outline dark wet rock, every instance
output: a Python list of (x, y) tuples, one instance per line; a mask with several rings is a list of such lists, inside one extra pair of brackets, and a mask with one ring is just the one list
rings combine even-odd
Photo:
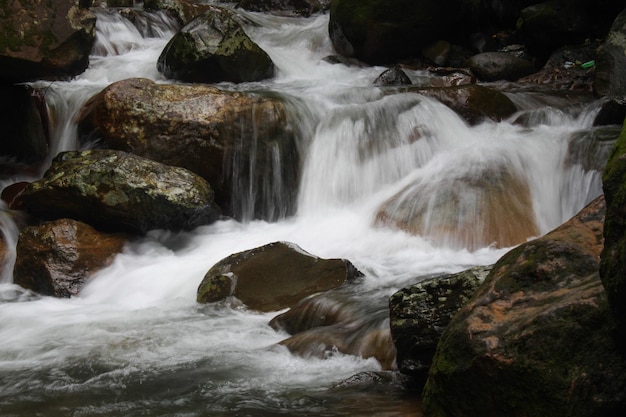
[(105, 150), (92, 150), (80, 152), (65, 152), (57, 156), (43, 178), (30, 184), (19, 196), (19, 208), (44, 219), (70, 218), (86, 222), (100, 229), (144, 233), (152, 229), (168, 229), (172, 230), (189, 229), (215, 221), (219, 216), (219, 210), (213, 201), (213, 192), (206, 181), (186, 169), (166, 165), (121, 151)]
[(339, 382), (331, 387), (333, 389), (340, 389), (356, 387), (366, 387), (376, 385), (397, 385), (403, 387), (409, 385), (410, 381), (403, 374), (392, 371), (367, 371), (365, 372), (361, 372)]
[(611, 99), (603, 103), (599, 112), (594, 120), (593, 124), (594, 126), (613, 125), (622, 125), (624, 120), (626, 117), (626, 98), (622, 98), (618, 99)]
[(111, 264), (117, 254), (121, 252), (127, 239), (122, 235), (115, 235), (98, 232), (89, 225), (70, 219), (61, 219), (25, 228), (20, 234), (17, 246), (17, 256), (14, 271), (14, 283), (43, 295), (48, 295), (58, 297), (69, 297), (78, 294), (92, 274)]
[(515, 81), (524, 76), (534, 73), (535, 69), (532, 63), (524, 59), (505, 52), (485, 52), (474, 56), (467, 60), (464, 66), (468, 66), (480, 81), (493, 81), (502, 80)]
[(105, 147), (123, 150), (170, 165), (184, 167), (206, 179), (215, 191), (215, 199), (226, 214), (239, 219), (256, 217), (273, 220), (294, 212), (301, 163), (292, 122), (288, 117), (284, 102), (277, 95), (265, 96), (251, 93), (224, 91), (208, 85), (162, 85), (146, 79), (129, 79), (112, 84), (90, 100), (83, 110), (79, 127), (83, 141), (98, 140)]
[(190, 0), (144, 0), (143, 4), (146, 11), (166, 11), (178, 21), (183, 26), (202, 14), (208, 11), (215, 10), (214, 4), (197, 2)]
[(607, 210), (604, 234), (604, 247), (600, 269), (600, 276), (606, 291), (612, 316), (617, 325), (619, 342), (624, 352), (626, 352), (626, 189), (626, 120), (606, 166), (603, 178), (603, 188), (607, 206)]
[(375, 79), (373, 84), (376, 86), (388, 86), (407, 85), (411, 85), (412, 83), (410, 79), (404, 71), (398, 66), (395, 66), (391, 68), (386, 70), (382, 73)]
[(427, 83), (421, 85), (422, 87), (433, 88), (438, 88), (458, 86), (472, 84), (476, 82), (474, 74), (467, 69), (459, 68), (441, 67), (429, 68), (429, 72), (438, 77), (433, 78), (429, 78)]
[(64, 79), (81, 73), (88, 67), (89, 56), (95, 37), (95, 15), (88, 11), (92, 1), (58, 0), (40, 2), (17, 0), (0, 3), (0, 80), (19, 82), (41, 79)]
[(626, 10), (624, 10), (615, 20), (603, 44), (599, 49), (596, 59), (596, 67), (594, 83), (594, 89), (596, 93), (601, 96), (615, 96), (623, 98), (626, 97), (626, 64)]
[(452, 109), (470, 124), (476, 124), (488, 119), (496, 121), (500, 121), (514, 114), (517, 110), (516, 106), (505, 94), (490, 88), (474, 84), (465, 84), (444, 88), (432, 88), (410, 87), (408, 91), (419, 93), (436, 99)]
[(598, 269), (603, 243), (604, 201), (601, 196), (569, 221), (543, 237), (521, 245), (508, 253), (499, 260), (473, 298), (453, 318), (443, 333), (435, 355), (424, 392), (424, 401), (427, 412), (433, 416), (493, 416), (497, 415), (552, 416), (619, 416), (626, 405), (626, 363), (613, 341), (605, 293), (598, 275)]
[(456, 312), (471, 299), (490, 271), (492, 267), (476, 267), (462, 272), (428, 279), (394, 293), (389, 300), (391, 333), (397, 352), (396, 360), (398, 369), (404, 374), (409, 375), (424, 384), (426, 379), (436, 348), (442, 333)]
[(270, 57), (255, 43), (250, 39), (237, 19), (233, 17), (234, 13), (226, 8), (214, 7), (195, 18), (181, 29), (166, 45), (157, 62), (157, 69), (168, 78), (189, 82), (211, 83), (226, 81), (238, 83), (264, 80), (274, 75), (274, 65)]
[(22, 85), (0, 85), (0, 124), (2, 128), (0, 144), (0, 175), (11, 175), (23, 168), (19, 165), (37, 166), (43, 163), (48, 153), (48, 144), (46, 120), (42, 116), (41, 112), (43, 108), (43, 98), (30, 88)]
[(233, 296), (251, 309), (262, 311), (276, 311), (290, 306), (309, 295), (337, 287), (361, 275), (349, 261), (341, 259), (322, 259), (305, 252), (296, 245), (284, 242), (276, 242), (261, 247), (234, 254), (220, 261), (208, 271), (198, 288), (197, 299), (199, 303), (219, 302)]
[(330, 0), (242, 0), (236, 5), (239, 7), (246, 10), (258, 12), (270, 12), (281, 15), (304, 16), (309, 16), (315, 13), (321, 12), (330, 8)]
[[(470, 166), (460, 174), (453, 167), (435, 180), (417, 180), (383, 203), (376, 213), (376, 224), (380, 226), (393, 227), (428, 239), (439, 245), (455, 248), (464, 248), (474, 250), (491, 245), (495, 247), (509, 247), (523, 242), (530, 237), (538, 235), (530, 190), (524, 177), (501, 161), (500, 165), (482, 166)], [(511, 218), (517, 219), (512, 223)], [(466, 198), (469, 193), (472, 197)]]

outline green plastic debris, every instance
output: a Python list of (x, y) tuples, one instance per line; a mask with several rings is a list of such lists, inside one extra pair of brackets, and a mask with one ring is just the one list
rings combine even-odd
[(584, 70), (585, 69), (591, 68), (595, 66), (595, 60), (591, 60), (581, 64), (581, 66)]

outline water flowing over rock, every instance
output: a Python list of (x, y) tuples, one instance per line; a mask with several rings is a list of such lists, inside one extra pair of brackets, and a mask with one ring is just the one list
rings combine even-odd
[(235, 83), (257, 81), (273, 77), (274, 72), (274, 65), (270, 57), (254, 42), (249, 38), (240, 24), (233, 16), (233, 11), (216, 7), (207, 11), (195, 18), (179, 31), (165, 47), (157, 62), (157, 69), (168, 78), (189, 82), (209, 83), (227, 81)]
[(479, 80), (484, 81), (491, 81), (504, 80), (515, 81), (522, 77), (533, 73), (535, 69), (532, 63), (524, 59), (505, 52), (486, 52), (473, 56), (463, 65), (469, 67)]
[(596, 59), (596, 67), (594, 83), (594, 89), (597, 94), (601, 96), (609, 96), (626, 97), (626, 73), (623, 68), (626, 68), (626, 9), (616, 18), (603, 44), (599, 49)]
[(603, 243), (602, 235), (605, 209), (604, 199), (599, 197), (571, 220), (543, 237), (524, 244), (509, 252), (499, 260), (473, 299), (455, 315), (441, 337), (424, 392), (424, 401), (428, 412), (434, 416), (493, 416), (497, 415), (552, 416), (618, 416), (623, 412), (626, 400), (626, 363), (612, 339), (612, 326), (607, 319), (608, 309), (605, 293), (598, 276), (598, 269)]
[(146, 79), (129, 79), (112, 84), (90, 100), (83, 111), (79, 128), (85, 141), (100, 139), (104, 146), (129, 152), (170, 165), (184, 167), (206, 179), (215, 191), (215, 199), (225, 213), (236, 218), (253, 218), (276, 219), (293, 213), (300, 172), (300, 158), (292, 125), (287, 116), (284, 102), (275, 96), (263, 96), (250, 93), (223, 91), (207, 85), (160, 85)]
[(7, 80), (13, 82), (21, 82), (44, 78), (57, 79), (71, 77), (84, 71), (88, 67), (90, 51), (95, 38), (95, 16), (87, 9), (91, 4), (90, 0), (78, 2), (74, 0), (32, 1), (16, 0), (9, 2), (1, 2), (0, 7), (0, 80)]
[(408, 85), (412, 84), (411, 80), (403, 70), (399, 66), (395, 66), (387, 70), (386, 70), (377, 77), (374, 81), (374, 86), (387, 86), (404, 85)]
[(392, 295), (389, 300), (390, 316), (390, 328), (397, 354), (396, 362), (399, 370), (404, 374), (412, 376), (419, 384), (424, 384), (438, 343), (443, 332), (455, 313), (471, 299), (490, 271), (492, 267), (477, 267), (454, 274), (427, 279), (397, 292)]
[(534, 212), (529, 188), (524, 178), (507, 166), (501, 164), (494, 166), (474, 166), (469, 170), (460, 175), (451, 168), (446, 176), (436, 180), (430, 179), (417, 181), (392, 197), (379, 208), (376, 217), (376, 224), (383, 226), (392, 226), (432, 240), (439, 245), (474, 250), (490, 245), (498, 247), (508, 247), (521, 243), (530, 237), (538, 235), (538, 229), (534, 219)]
[(109, 265), (117, 254), (121, 252), (126, 241), (126, 237), (98, 232), (89, 225), (70, 219), (60, 219), (55, 221), (27, 227), (20, 234), (17, 247), (17, 256), (14, 271), (14, 282), (23, 287), (34, 291), (40, 294), (61, 297), (69, 297), (78, 294), (90, 276), (99, 270)]
[(600, 270), (600, 275), (607, 294), (613, 319), (617, 323), (619, 342), (623, 350), (626, 352), (626, 218), (626, 119), (622, 131), (606, 166), (603, 178), (603, 188), (607, 206), (607, 210), (604, 237), (605, 241)]
[(152, 229), (168, 229), (172, 230), (189, 229), (215, 221), (220, 213), (213, 201), (213, 192), (205, 180), (185, 169), (166, 165), (121, 151), (105, 150), (91, 150), (80, 152), (65, 152), (56, 157), (43, 178), (30, 184), (19, 197), (21, 208), (40, 218), (51, 219), (66, 217), (83, 221), (104, 230), (111, 230), (144, 233)]
[(360, 274), (349, 261), (341, 259), (322, 259), (305, 252), (296, 245), (284, 242), (276, 242), (261, 247), (234, 254), (220, 261), (208, 271), (198, 288), (197, 302), (204, 303), (221, 301), (233, 296), (251, 309), (262, 311), (276, 311), (291, 306), (301, 299), (311, 294), (335, 288), (355, 278)]

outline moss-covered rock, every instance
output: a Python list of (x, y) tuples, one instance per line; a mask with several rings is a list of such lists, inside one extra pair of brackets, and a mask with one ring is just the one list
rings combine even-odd
[(289, 119), (284, 102), (280, 97), (241, 92), (225, 91), (206, 85), (162, 85), (146, 79), (129, 79), (112, 84), (91, 99), (83, 110), (79, 125), (82, 141), (97, 140), (106, 147), (130, 152), (168, 165), (184, 167), (206, 179), (215, 192), (215, 199), (225, 214), (240, 219), (260, 218), (272, 220), (292, 214), (295, 208), (301, 161), (293, 122)]
[(71, 77), (84, 71), (88, 67), (89, 56), (95, 37), (95, 16), (88, 9), (92, 1), (61, 0), (41, 1), (0, 1), (0, 79), (15, 82), (29, 81), (34, 79), (49, 78), (57, 79)]
[(262, 311), (275, 311), (291, 306), (301, 299), (311, 294), (335, 288), (360, 274), (350, 262), (342, 259), (322, 259), (305, 252), (294, 244), (282, 242), (276, 242), (261, 247), (234, 254), (220, 261), (209, 270), (200, 284), (197, 293), (197, 302), (204, 303), (221, 301), (233, 296), (251, 309)]
[(626, 362), (613, 340), (605, 293), (597, 273), (603, 240), (604, 200), (600, 197), (571, 220), (543, 237), (524, 244), (509, 252), (498, 261), (484, 283), (467, 305), (456, 314), (441, 337), (424, 392), (425, 405), (431, 416), (496, 416), (519, 415), (531, 417), (549, 416), (620, 416), (626, 405)]
[(105, 234), (97, 231), (88, 225), (71, 219), (60, 219), (52, 222), (47, 222), (37, 226), (26, 227), (20, 234), (17, 246), (17, 256), (14, 269), (14, 282), (23, 287), (34, 291), (40, 294), (61, 297), (68, 297), (78, 294), (85, 284), (89, 277), (99, 270), (109, 265), (117, 254), (122, 251), (127, 238), (122, 235)]
[(239, 22), (233, 17), (234, 13), (228, 9), (213, 7), (192, 20), (175, 35), (165, 47), (157, 62), (157, 69), (168, 78), (184, 81), (209, 83), (226, 81), (238, 83), (263, 80), (272, 77), (274, 73), (274, 65), (269, 55), (250, 39)]
[(37, 217), (45, 219), (70, 218), (83, 221), (101, 229), (142, 233), (152, 229), (168, 229), (172, 230), (189, 229), (215, 221), (219, 215), (219, 210), (213, 200), (213, 191), (204, 179), (183, 168), (169, 166), (124, 152), (111, 150), (91, 150), (80, 152), (65, 152), (57, 156), (43, 178), (30, 184), (19, 196), (19, 207)]
[(607, 211), (604, 235), (605, 242), (600, 269), (600, 275), (607, 294), (612, 315), (617, 324), (621, 347), (626, 350), (626, 120), (625, 120), (621, 133), (613, 150), (606, 166), (603, 178), (603, 188), (607, 206)]
[(609, 96), (626, 97), (626, 71), (623, 70), (626, 68), (626, 10), (617, 16), (603, 44), (599, 49), (596, 59), (596, 68), (594, 82), (594, 91), (601, 96)]

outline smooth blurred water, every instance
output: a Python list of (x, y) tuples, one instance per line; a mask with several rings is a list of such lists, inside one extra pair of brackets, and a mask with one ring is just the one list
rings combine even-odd
[[(404, 392), (397, 384), (333, 386), (357, 373), (382, 369), (377, 360), (331, 352), (323, 358), (295, 356), (277, 343), (289, 336), (272, 329), (267, 323), (280, 312), (262, 314), (234, 305), (197, 305), (195, 291), (207, 270), (225, 256), (276, 241), (289, 241), (320, 257), (349, 259), (365, 276), (351, 290), (352, 302), (385, 306), (389, 294), (429, 275), (494, 263), (507, 249), (488, 244), (470, 250), (460, 241), (441, 242), (375, 223), (378, 210), (390, 198), (420, 183), (435, 194), (448, 179), (471, 177), (503, 165), (528, 185), (536, 231), (541, 235), (565, 221), (601, 192), (599, 172), (567, 163), (572, 134), (590, 128), (596, 107), (569, 110), (560, 100), (548, 103), (528, 94), (510, 94), (523, 111), (509, 120), (470, 126), (449, 109), (432, 99), (411, 93), (391, 94), (371, 84), (384, 68), (358, 68), (326, 63), (321, 59), (334, 53), (327, 34), (328, 14), (299, 19), (245, 13), (259, 25), (247, 27), (249, 35), (267, 51), (279, 69), (274, 80), (240, 85), (220, 84), (221, 88), (271, 92), (283, 95), (298, 126), (305, 155), (296, 215), (276, 222), (226, 220), (188, 232), (153, 231), (140, 241), (130, 243), (111, 266), (93, 276), (79, 296), (68, 299), (41, 298), (12, 284), (10, 274), (4, 274), (0, 285), (0, 414), (4, 416), (227, 416), (314, 415), (319, 416), (420, 415), (417, 394)], [(69, 82), (35, 83), (34, 87), (45, 88), (51, 118), (52, 154), (77, 147), (75, 118), (85, 101), (112, 82), (133, 77), (145, 77), (161, 83), (168, 82), (156, 70), (156, 59), (178, 26), (161, 14), (143, 15), (153, 29), (141, 32), (119, 13), (98, 12), (98, 39), (87, 71)], [(5, 241), (13, 248), (18, 234), (7, 210), (0, 208), (0, 223)], [(428, 77), (423, 71), (406, 71), (412, 79)], [(528, 116), (526, 124), (512, 123), (521, 114)], [(465, 194), (468, 206), (477, 198)]]

